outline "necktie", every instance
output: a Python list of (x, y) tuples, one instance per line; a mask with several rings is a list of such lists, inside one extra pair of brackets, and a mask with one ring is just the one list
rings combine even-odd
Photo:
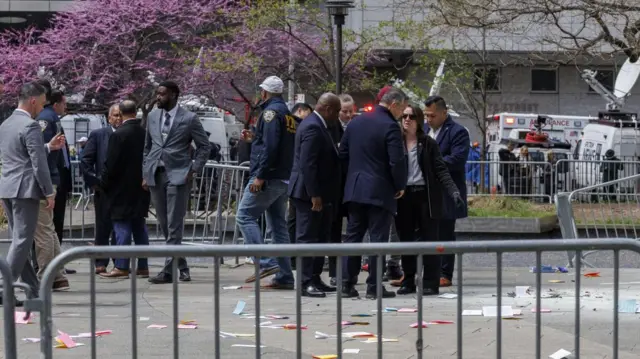
[(165, 113), (165, 120), (162, 127), (162, 133), (166, 135), (169, 133), (171, 122), (170, 123), (171, 117), (172, 116), (168, 113)]

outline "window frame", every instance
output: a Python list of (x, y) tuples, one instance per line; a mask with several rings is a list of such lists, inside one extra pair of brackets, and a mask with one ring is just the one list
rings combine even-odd
[[(496, 70), (497, 72), (498, 82), (497, 80), (498, 89), (491, 89), (487, 88), (486, 93), (502, 93), (502, 68), (498, 66), (490, 65), (486, 65), (486, 70), (489, 71)], [(476, 72), (484, 70), (485, 66), (475, 65), (473, 71), (474, 71), (473, 76), (473, 81), (472, 88), (474, 93), (478, 93), (482, 92), (482, 89), (476, 87)]]
[[(540, 94), (555, 94), (559, 93), (559, 68), (541, 67), (534, 67), (530, 69), (530, 84), (529, 88), (531, 93)], [(555, 90), (533, 90), (533, 75), (534, 71), (555, 71)]]

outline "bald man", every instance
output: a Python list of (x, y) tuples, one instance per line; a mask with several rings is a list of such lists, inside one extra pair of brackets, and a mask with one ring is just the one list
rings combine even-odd
[[(340, 189), (340, 177), (335, 174), (340, 170), (337, 149), (327, 127), (337, 122), (341, 106), (340, 99), (332, 93), (325, 93), (319, 99), (314, 111), (305, 120), (301, 122), (296, 133), (294, 161), (289, 182), (288, 193), (296, 212), (296, 243), (304, 244), (313, 243), (330, 243), (331, 225), (334, 214), (332, 207), (338, 205)], [(312, 258), (304, 257), (302, 261), (302, 285), (301, 292), (303, 296), (322, 298), (326, 296), (326, 292), (335, 292), (337, 288), (329, 286), (322, 281), (321, 276), (325, 257), (316, 257)]]

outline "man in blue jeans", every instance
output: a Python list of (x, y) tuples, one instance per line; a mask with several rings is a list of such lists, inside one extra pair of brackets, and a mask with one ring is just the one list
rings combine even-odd
[[(287, 193), (289, 179), (293, 162), (294, 144), (297, 122), (290, 112), (282, 97), (284, 86), (282, 80), (275, 76), (270, 76), (260, 85), (263, 110), (257, 122), (251, 150), (250, 169), (250, 177), (237, 210), (236, 220), (243, 235), (245, 244), (262, 244), (263, 240), (258, 220), (265, 212), (268, 226), (271, 230), (273, 243), (278, 244), (290, 244), (286, 218), (288, 198)], [(276, 258), (262, 258), (258, 264), (254, 258), (254, 263), (260, 266), (259, 277), (260, 279), (276, 274), (275, 279), (266, 287), (274, 289), (294, 289), (294, 280), (289, 256)], [(253, 275), (246, 279), (247, 283), (254, 282), (257, 278)]]

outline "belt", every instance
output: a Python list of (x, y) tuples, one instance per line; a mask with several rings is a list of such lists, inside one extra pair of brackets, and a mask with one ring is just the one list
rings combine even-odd
[(156, 173), (161, 173), (166, 171), (165, 167), (163, 166), (158, 166), (156, 169)]
[(419, 192), (427, 190), (425, 185), (409, 185), (411, 186), (407, 186), (405, 191), (408, 192)]

